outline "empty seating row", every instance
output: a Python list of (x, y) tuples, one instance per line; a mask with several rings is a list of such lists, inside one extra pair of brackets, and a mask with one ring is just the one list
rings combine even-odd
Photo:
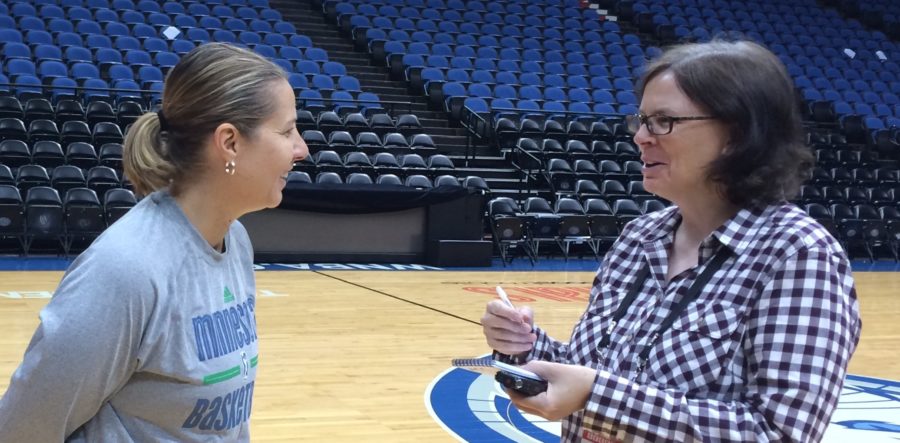
[[(396, 174), (388, 173), (378, 174), (373, 181), (372, 175), (359, 172), (348, 173), (345, 178), (336, 172), (318, 172), (313, 180), (310, 175), (301, 171), (292, 171), (288, 178), (288, 183), (311, 183), (331, 185), (347, 184), (354, 185), (373, 185), (371, 184), (405, 186), (418, 189), (429, 189), (440, 186), (467, 186), (476, 182), (472, 180), (463, 180), (453, 175), (447, 174), (437, 176), (433, 179), (421, 174), (411, 174), (403, 178)], [(480, 186), (474, 186), (484, 191)]]
[(51, 170), (62, 165), (70, 165), (85, 170), (100, 165), (110, 167), (118, 171), (122, 171), (122, 156), (123, 146), (119, 143), (103, 143), (97, 150), (92, 144), (85, 142), (74, 142), (67, 145), (64, 152), (62, 145), (54, 141), (39, 141), (30, 146), (21, 140), (5, 140), (0, 143), (0, 164), (14, 172), (22, 166), (34, 164)]
[(401, 133), (397, 132), (386, 133), (380, 137), (375, 132), (359, 132), (354, 138), (349, 131), (332, 131), (327, 138), (319, 130), (306, 130), (301, 133), (304, 140), (312, 150), (327, 148), (345, 153), (351, 151), (365, 151), (371, 153), (375, 151), (388, 150), (400, 153), (411, 152), (415, 150), (434, 151), (437, 147), (429, 134), (413, 134), (408, 138)]
[(833, 167), (829, 169), (817, 166), (813, 170), (809, 183), (818, 186), (840, 185), (843, 186), (855, 185), (860, 186), (883, 186), (892, 187), (897, 185), (900, 180), (900, 171), (894, 168), (888, 167), (879, 167), (878, 163), (851, 163), (843, 167)]
[(511, 260), (510, 249), (521, 245), (524, 252), (533, 260), (538, 256), (542, 243), (549, 242), (555, 243), (567, 258), (572, 244), (586, 244), (597, 258), (611, 245), (625, 224), (644, 214), (665, 208), (665, 203), (659, 200), (647, 200), (639, 204), (633, 200), (626, 198), (615, 200), (611, 205), (605, 200), (598, 198), (589, 199), (583, 203), (571, 198), (558, 198), (552, 207), (546, 199), (539, 197), (528, 197), (521, 208), (514, 199), (506, 197), (497, 197), (488, 202), (488, 212), (493, 240), (503, 261)]
[(348, 152), (342, 156), (333, 150), (321, 150), (308, 157), (304, 161), (297, 163), (295, 170), (308, 172), (379, 173), (389, 173), (401, 175), (424, 174), (434, 177), (443, 174), (453, 173), (456, 168), (450, 158), (441, 154), (434, 154), (424, 159), (420, 154), (408, 154), (397, 156), (389, 152), (379, 152), (369, 156), (364, 152), (356, 151)]
[(558, 191), (573, 191), (576, 180), (591, 180), (595, 181), (608, 180), (618, 181), (624, 185), (631, 181), (641, 181), (643, 164), (638, 160), (624, 158), (619, 160), (604, 159), (597, 161), (586, 159), (577, 159), (571, 162), (560, 158), (551, 158), (545, 164), (544, 173), (548, 174), (554, 187)]
[(825, 186), (803, 185), (798, 198), (800, 204), (818, 203), (823, 204), (870, 204), (876, 206), (898, 206), (897, 198), (900, 193), (900, 183), (894, 181), (878, 187), (867, 187), (859, 183), (848, 186)]
[(421, 131), (422, 125), (417, 116), (413, 114), (400, 114), (396, 119), (387, 113), (374, 113), (368, 116), (358, 112), (347, 113), (342, 116), (338, 111), (317, 111), (303, 107), (297, 110), (297, 128), (302, 132), (308, 130), (317, 130), (326, 135), (335, 130), (341, 130), (349, 132), (354, 136), (361, 132), (374, 132), (380, 136), (390, 132), (400, 132), (410, 135)]
[(25, 125), (29, 125), (33, 120), (46, 119), (53, 120), (59, 125), (72, 120), (85, 122), (92, 127), (99, 122), (110, 122), (117, 123), (121, 129), (125, 128), (145, 112), (145, 108), (140, 103), (133, 101), (123, 101), (114, 107), (106, 101), (89, 101), (85, 107), (80, 100), (61, 99), (54, 104), (45, 98), (32, 98), (25, 101), (24, 105), (14, 96), (0, 96), (0, 119), (7, 118), (13, 118), (21, 120)]
[(809, 203), (804, 206), (806, 212), (830, 231), (845, 247), (852, 258), (867, 258), (871, 260), (888, 257), (896, 260), (900, 259), (898, 246), (900, 246), (900, 206), (886, 206), (878, 208), (872, 205), (862, 204), (855, 205), (839, 203), (826, 206), (819, 203)]
[(0, 225), (0, 245), (15, 252), (27, 254), (31, 252), (42, 251), (68, 254), (85, 248), (94, 238), (137, 203), (131, 191), (124, 189), (113, 189), (100, 195), (104, 196), (102, 204), (95, 190), (82, 187), (68, 189), (64, 194), (64, 199), (60, 198), (61, 193), (52, 188), (40, 186), (28, 189), (24, 200), (19, 189), (9, 185), (0, 185), (0, 218), (6, 222)]
[(572, 160), (581, 159), (593, 159), (598, 160), (617, 159), (622, 161), (631, 160), (639, 160), (640, 152), (633, 142), (623, 140), (610, 143), (604, 140), (595, 140), (589, 144), (577, 139), (570, 139), (563, 142), (555, 138), (536, 139), (523, 137), (518, 139), (512, 152), (526, 153), (543, 160), (554, 158), (563, 158)]
[[(115, 9), (44, 5), (39, 10), (27, 3), (13, 3), (17, 10), (13, 17), (0, 14), (0, 39), (8, 43), (3, 47), (4, 75), (0, 83), (15, 83), (14, 87), (1, 87), (22, 97), (63, 94), (74, 95), (77, 88), (85, 88), (77, 96), (108, 98), (111, 102), (126, 99), (144, 99), (149, 104), (159, 102), (163, 74), (176, 63), (179, 55), (204, 42), (214, 41), (244, 44), (283, 67), (286, 71), (310, 75), (299, 88), (333, 90), (344, 83), (351, 86), (350, 92), (360, 92), (359, 82), (346, 75), (346, 69), (341, 63), (330, 61), (326, 50), (313, 47), (308, 37), (298, 35), (293, 24), (283, 21), (277, 11), (264, 8), (214, 6), (210, 9), (200, 4), (185, 7), (175, 2), (160, 10), (140, 9), (135, 11), (128, 2)], [(364, 101), (377, 103), (377, 97), (366, 97)], [(115, 90), (104, 95), (96, 90)], [(341, 75), (348, 78), (336, 85)], [(302, 75), (293, 82), (300, 84)], [(217, 11), (213, 16), (205, 12)]]
[[(576, 139), (586, 143), (599, 140), (609, 142), (616, 140), (623, 141), (630, 141), (633, 136), (627, 127), (622, 116), (611, 116), (607, 114), (567, 114), (561, 115), (550, 112), (519, 111), (499, 109), (492, 111), (492, 131), (501, 147), (514, 146), (521, 137), (530, 138), (553, 138), (565, 143), (570, 139)], [(528, 150), (535, 150), (529, 146)], [(533, 142), (540, 143), (539, 139)]]
[(94, 166), (85, 171), (76, 166), (70, 165), (57, 166), (49, 173), (43, 166), (30, 164), (18, 168), (14, 177), (10, 172), (9, 168), (4, 165), (0, 165), (0, 184), (13, 185), (23, 192), (35, 187), (51, 187), (63, 193), (68, 189), (80, 187), (87, 187), (94, 190), (102, 196), (107, 190), (129, 186), (128, 182), (122, 180), (120, 174), (113, 168), (106, 166)]
[(124, 137), (123, 132), (117, 123), (111, 122), (97, 122), (91, 128), (87, 122), (76, 120), (65, 121), (59, 127), (53, 119), (36, 119), (31, 121), (27, 128), (22, 120), (11, 118), (2, 118), (0, 122), (0, 141), (15, 140), (21, 141), (26, 140), (32, 144), (42, 141), (60, 142), (66, 145), (77, 142), (86, 142), (101, 145), (107, 143), (121, 143)]
[(4, 4), (0, 12), (5, 13), (10, 13), (14, 16), (33, 16), (37, 14), (44, 16), (53, 17), (63, 10), (70, 10), (74, 8), (85, 9), (93, 11), (102, 10), (124, 10), (139, 11), (147, 13), (160, 12), (172, 13), (187, 12), (194, 14), (208, 15), (214, 12), (217, 16), (240, 16), (247, 13), (249, 18), (254, 16), (260, 11), (268, 9), (269, 5), (267, 0), (229, 0), (225, 2), (218, 0), (213, 0), (198, 4), (190, 4), (185, 6), (177, 2), (168, 1), (164, 2), (149, 0), (141, 0), (137, 2), (130, 0), (63, 0), (54, 3), (36, 4), (28, 2), (12, 2), (8, 5)]

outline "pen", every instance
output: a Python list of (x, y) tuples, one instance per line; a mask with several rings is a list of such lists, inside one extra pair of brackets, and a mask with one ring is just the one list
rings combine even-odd
[[(509, 299), (508, 296), (501, 286), (496, 286), (496, 291), (498, 295), (505, 304), (510, 308), (515, 310), (516, 309)], [(523, 317), (522, 322), (523, 324), (527, 324), (527, 322)], [(532, 332), (534, 330), (532, 324)]]
[(509, 307), (513, 309), (515, 309), (515, 307), (511, 302), (508, 297), (506, 293), (500, 285), (496, 286), (496, 291), (498, 295), (505, 304)]

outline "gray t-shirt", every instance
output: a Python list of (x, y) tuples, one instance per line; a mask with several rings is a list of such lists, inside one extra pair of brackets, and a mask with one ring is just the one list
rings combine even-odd
[(258, 355), (255, 313), (255, 285), (252, 262), (252, 248), (246, 230), (235, 220), (225, 238), (226, 251), (220, 254), (206, 242), (166, 191), (159, 191), (147, 197), (101, 235), (68, 269), (49, 304), (39, 313), (41, 322), (0, 403), (0, 443), (74, 442), (249, 441), (249, 421)]

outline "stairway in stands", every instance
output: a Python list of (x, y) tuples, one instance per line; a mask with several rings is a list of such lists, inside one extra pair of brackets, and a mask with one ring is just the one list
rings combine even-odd
[(343, 63), (347, 69), (347, 73), (359, 79), (363, 90), (377, 94), (383, 102), (400, 102), (411, 103), (410, 108), (399, 108), (394, 112), (394, 116), (404, 113), (412, 113), (418, 117), (423, 127), (422, 132), (430, 135), (438, 148), (438, 152), (449, 156), (456, 166), (458, 178), (476, 174), (485, 179), (492, 191), (492, 196), (507, 196), (524, 200), (525, 194), (519, 194), (521, 183), (519, 171), (512, 167), (495, 148), (480, 146), (474, 148), (474, 157), (466, 161), (466, 131), (458, 123), (449, 121), (446, 112), (429, 110), (425, 95), (410, 93), (406, 82), (391, 79), (387, 67), (374, 65), (369, 54), (356, 49), (350, 37), (341, 34), (336, 25), (327, 22), (321, 8), (313, 5), (311, 0), (270, 0), (270, 7), (277, 9), (283, 16), (284, 20), (294, 24), (299, 33), (309, 36), (315, 46), (327, 50), (330, 60)]

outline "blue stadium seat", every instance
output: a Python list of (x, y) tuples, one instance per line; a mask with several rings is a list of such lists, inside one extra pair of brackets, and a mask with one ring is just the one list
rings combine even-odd
[(85, 99), (89, 101), (93, 99), (105, 100), (110, 98), (109, 89), (109, 84), (105, 81), (99, 78), (87, 78), (82, 82), (82, 86), (87, 89), (83, 91)]
[(319, 64), (313, 61), (303, 59), (305, 60), (298, 60), (296, 64), (296, 72), (304, 74), (310, 77), (321, 73), (321, 68)]
[(225, 30), (214, 30), (212, 36), (213, 41), (220, 42), (237, 43), (237, 37), (233, 32)]
[(284, 21), (280, 21), (273, 24), (274, 33), (275, 32), (283, 34), (297, 34), (297, 31), (294, 25)]
[(54, 44), (54, 40), (50, 33), (42, 30), (28, 30), (25, 35), (25, 43), (33, 46), (40, 44)]
[(329, 75), (333, 77), (337, 77), (342, 76), (347, 74), (346, 67), (342, 63), (326, 61), (322, 65), (322, 70), (325, 75)]
[(181, 55), (185, 54), (191, 51), (195, 46), (193, 42), (186, 40), (176, 40), (171, 43), (172, 52), (176, 54)]
[(295, 93), (301, 89), (305, 89), (309, 87), (308, 81), (306, 76), (301, 74), (295, 73), (289, 73), (288, 76), (288, 81)]
[(38, 73), (42, 79), (49, 80), (55, 77), (64, 77), (68, 76), (68, 71), (66, 65), (59, 61), (47, 60), (41, 62), (38, 67)]
[(152, 59), (149, 53), (145, 51), (141, 50), (129, 50), (125, 52), (124, 62), (129, 65), (133, 68), (145, 65), (152, 65)]
[(160, 52), (168, 52), (169, 46), (166, 42), (161, 39), (153, 37), (143, 39), (143, 50), (147, 51), (148, 53), (153, 54)]
[(52, 99), (56, 103), (64, 99), (74, 99), (77, 95), (77, 89), (78, 83), (73, 79), (66, 77), (57, 77), (52, 79), (50, 91)]
[(223, 24), (225, 29), (230, 30), (233, 32), (238, 32), (250, 30), (245, 21), (237, 18), (229, 17), (224, 20)]
[(22, 43), (24, 40), (22, 34), (16, 29), (5, 28), (0, 30), (0, 41), (10, 42), (17, 43)]
[[(190, 40), (199, 44), (211, 41), (212, 39), (209, 33), (206, 29), (198, 28), (192, 28), (187, 30), (185, 34), (186, 38)], [(174, 43), (180, 42), (177, 39), (176, 42), (173, 42), (173, 50), (174, 48)]]
[(148, 24), (161, 28), (166, 27), (171, 25), (172, 21), (168, 15), (160, 13), (149, 13), (146, 20)]
[(191, 16), (183, 14), (175, 14), (173, 20), (173, 26), (180, 28), (188, 28), (197, 27), (198, 23), (196, 19)]
[(40, 18), (33, 16), (27, 16), (19, 18), (18, 27), (20, 30), (27, 31), (46, 31), (46, 27), (44, 23)]
[(199, 28), (204, 31), (208, 33), (207, 31), (212, 31), (220, 29), (223, 29), (223, 24), (219, 18), (207, 15), (202, 15), (204, 16), (199, 16), (198, 20)]
[(249, 28), (252, 31), (262, 33), (272, 33), (273, 29), (271, 25), (267, 21), (258, 19), (254, 19), (250, 21)]
[(328, 55), (323, 49), (319, 48), (312, 47), (305, 50), (305, 57), (310, 60), (322, 62), (328, 62)]
[(130, 67), (120, 64), (110, 65), (107, 71), (107, 75), (110, 80), (121, 80), (125, 79), (129, 80), (133, 80), (134, 76), (133, 72)]
[(355, 92), (362, 92), (361, 86), (358, 79), (352, 76), (348, 75), (341, 75), (338, 80), (338, 87), (346, 91)]
[(112, 40), (108, 36), (98, 33), (94, 34), (91, 34), (84, 37), (85, 46), (92, 49), (96, 49), (105, 48), (112, 49)]
[(186, 11), (183, 5), (177, 2), (172, 1), (168, 1), (162, 4), (162, 12), (172, 15), (181, 14), (185, 14)]
[(232, 8), (228, 6), (217, 4), (212, 7), (210, 14), (216, 16), (223, 17), (234, 17), (234, 12)]
[(313, 88), (321, 90), (331, 90), (335, 89), (334, 80), (330, 76), (323, 74), (316, 74), (313, 75), (311, 84)]
[(323, 98), (320, 92), (315, 89), (303, 89), (297, 97), (298, 98), (299, 108), (309, 110), (314, 113), (318, 113), (320, 111), (325, 109), (325, 106)]
[(47, 60), (62, 61), (62, 53), (60, 48), (54, 45), (37, 45), (34, 49), (34, 57), (38, 62)]
[(37, 73), (35, 65), (30, 59), (18, 58), (14, 58), (6, 61), (5, 64), (5, 71), (10, 77), (15, 76), (28, 75), (33, 76)]
[(259, 18), (259, 15), (255, 9), (246, 6), (242, 6), (237, 8), (235, 12), (236, 16), (242, 19), (249, 21)]
[[(260, 18), (269, 22), (277, 22), (282, 20), (282, 15), (276, 10), (267, 8), (260, 11)], [(252, 0), (250, 1), (256, 1)]]
[(210, 16), (211, 12), (209, 8), (206, 4), (200, 3), (189, 3), (187, 6), (187, 13), (197, 17)]
[(18, 58), (28, 60), (32, 60), (32, 52), (30, 47), (22, 43), (9, 41), (3, 47), (2, 54), (4, 59), (14, 59)]
[(286, 46), (288, 43), (287, 38), (282, 35), (278, 34), (270, 33), (264, 34), (263, 41), (264, 43), (273, 46)]
[(138, 70), (138, 74), (137, 78), (142, 82), (159, 81), (164, 81), (164, 75), (161, 69), (155, 66), (141, 66)]
[(238, 33), (238, 40), (240, 43), (251, 47), (261, 43), (262, 42), (262, 38), (258, 33), (250, 31), (243, 31)]

